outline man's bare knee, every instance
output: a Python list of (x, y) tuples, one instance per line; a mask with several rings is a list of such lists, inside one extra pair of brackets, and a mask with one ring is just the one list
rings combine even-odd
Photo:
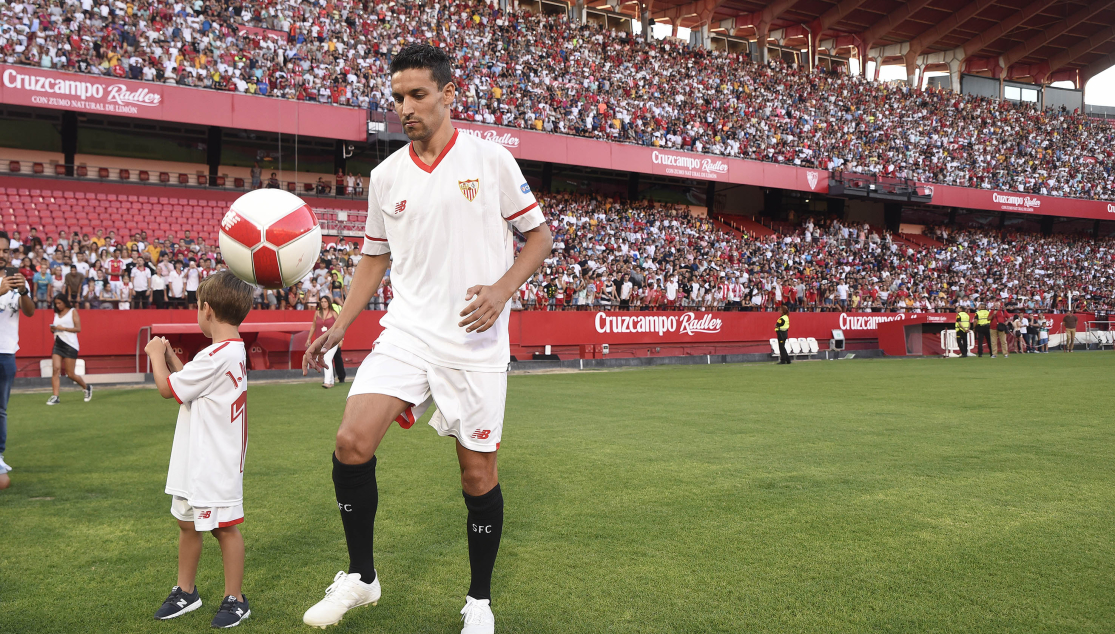
[(498, 474), (495, 460), (481, 462), (477, 461), (461, 466), (461, 485), (464, 492), (472, 497), (482, 495), (493, 489), (498, 483)]
[(409, 404), (397, 398), (379, 394), (356, 395), (348, 400), (342, 422), (336, 436), (336, 458), (344, 464), (362, 464), (371, 460), (389, 426), (399, 414), (405, 410)]
[(374, 447), (365, 434), (361, 434), (355, 427), (343, 425), (337, 431), (335, 454), (340, 462), (347, 464), (361, 464), (369, 461), (374, 453)]

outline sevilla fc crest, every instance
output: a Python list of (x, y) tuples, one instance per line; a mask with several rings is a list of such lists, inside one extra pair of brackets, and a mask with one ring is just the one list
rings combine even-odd
[(472, 202), (478, 194), (479, 186), (479, 179), (469, 179), (471, 180), (458, 181), (461, 192), (469, 202)]

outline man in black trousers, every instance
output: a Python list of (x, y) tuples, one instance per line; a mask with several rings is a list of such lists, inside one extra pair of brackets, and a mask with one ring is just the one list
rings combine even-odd
[(776, 333), (780, 356), (780, 364), (791, 364), (791, 359), (786, 349), (786, 342), (788, 337), (789, 321), (789, 310), (787, 306), (783, 304), (780, 309), (781, 314), (776, 323)]

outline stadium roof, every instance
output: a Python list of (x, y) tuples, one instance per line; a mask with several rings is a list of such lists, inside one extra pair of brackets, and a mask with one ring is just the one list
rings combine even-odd
[[(823, 0), (645, 0), (650, 18), (693, 29), (707, 23), (711, 32), (756, 40), (764, 29), (769, 39), (791, 47), (807, 48), (809, 34), (814, 35), (814, 48), (851, 57), (882, 59), (883, 64), (904, 64), (910, 69), (961, 71), (1040, 83), (1068, 80), (1080, 85), (1115, 64), (1115, 0)], [(637, 3), (620, 0), (599, 0), (585, 4), (611, 7), (637, 12)]]

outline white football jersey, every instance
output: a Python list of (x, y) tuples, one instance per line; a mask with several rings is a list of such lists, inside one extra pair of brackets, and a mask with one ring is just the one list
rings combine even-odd
[(248, 435), (246, 405), (246, 366), (245, 345), (241, 339), (232, 339), (210, 345), (202, 350), (178, 372), (172, 373), (168, 378), (168, 383), (177, 401), (181, 404), (177, 420), (165, 493), (184, 497), (192, 507), (220, 507), (240, 505), (243, 501), (243, 473)]
[(409, 145), (393, 153), (370, 173), (369, 210), (362, 253), (369, 255), (392, 254), (390, 275), (394, 298), (380, 324), (385, 328), (378, 341), (402, 348), (437, 366), (476, 371), (506, 371), (510, 357), (508, 331), (509, 302), (495, 324), (485, 332), (468, 333), (459, 325), (461, 312), (469, 303), (465, 298), (468, 287), (494, 284), (514, 263), (513, 227), (526, 232), (545, 222), (542, 212), (512, 154), (500, 145), (455, 130), (452, 138), (432, 166), (424, 164)]

